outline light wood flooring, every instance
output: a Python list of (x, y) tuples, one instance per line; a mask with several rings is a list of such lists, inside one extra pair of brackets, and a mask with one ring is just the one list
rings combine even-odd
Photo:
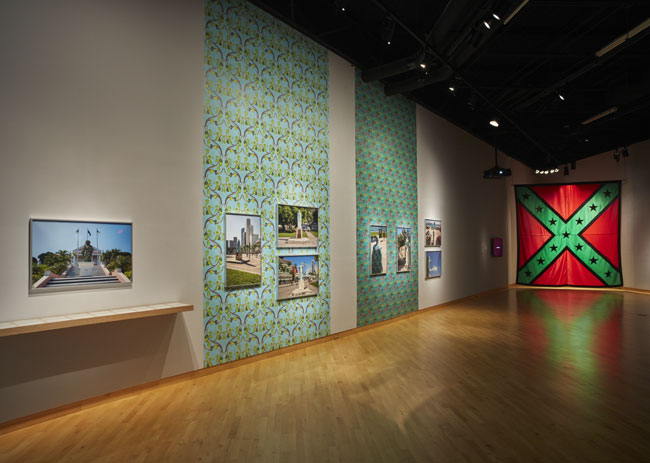
[(142, 393), (0, 436), (0, 462), (403, 462), (418, 461), (457, 462), (650, 462), (650, 296), (623, 292), (509, 289), (296, 351), (214, 374)]

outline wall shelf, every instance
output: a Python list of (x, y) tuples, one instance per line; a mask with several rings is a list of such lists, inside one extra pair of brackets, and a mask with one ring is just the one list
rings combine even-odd
[(167, 303), (143, 306), (72, 314), (6, 322), (0, 322), (0, 337), (60, 329), (79, 326), (104, 323), (171, 314), (193, 310), (193, 305), (177, 302)]

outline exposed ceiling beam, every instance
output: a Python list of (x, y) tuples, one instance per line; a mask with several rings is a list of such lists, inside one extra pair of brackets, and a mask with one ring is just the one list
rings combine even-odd
[(549, 150), (525, 131), (519, 124), (500, 108), (497, 106), (469, 81), (443, 57), (438, 54), (433, 45), (423, 38), (406, 24), (395, 14), (391, 11), (379, 0), (371, 0), (371, 2), (381, 9), (384, 13), (388, 15), (407, 33), (423, 46), (428, 48), (431, 52), (442, 64), (450, 69), (468, 87), (489, 106), (521, 134), (525, 138), (545, 155), (549, 161), (558, 161)]
[(608, 53), (600, 57), (596, 57), (585, 65), (577, 69), (564, 78), (553, 84), (542, 91), (524, 101), (514, 108), (513, 110), (517, 112), (535, 103), (546, 96), (555, 92), (562, 87), (575, 80), (597, 67), (601, 65), (625, 49), (646, 37), (650, 32), (650, 28), (648, 28), (622, 43)]

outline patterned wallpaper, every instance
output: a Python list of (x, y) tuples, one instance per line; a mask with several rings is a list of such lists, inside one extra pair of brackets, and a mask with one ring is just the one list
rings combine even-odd
[[(326, 50), (281, 22), (242, 0), (206, 1), (204, 136), (204, 321), (205, 366), (212, 366), (328, 335), (330, 330), (329, 223), (328, 59)], [(318, 296), (277, 302), (276, 207), (277, 203), (319, 207), (320, 292)], [(225, 292), (224, 245), (224, 216), (226, 212), (260, 214), (262, 219), (262, 287)], [(286, 254), (313, 254), (314, 250), (289, 250)]]
[[(357, 198), (357, 315), (359, 327), (417, 310), (418, 306), (418, 262), (417, 185), (416, 122), (415, 105), (403, 97), (386, 97), (379, 83), (363, 84), (358, 70), (356, 76), (356, 176)], [(370, 276), (370, 255), (369, 232), (370, 225), (388, 225), (388, 265), (386, 275)], [(396, 230), (398, 226), (411, 228), (413, 239), (411, 248), (412, 270), (407, 273), (396, 273)]]

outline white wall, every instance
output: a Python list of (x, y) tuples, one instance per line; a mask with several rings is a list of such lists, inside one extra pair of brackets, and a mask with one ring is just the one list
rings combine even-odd
[(335, 333), (357, 327), (356, 233), (356, 188), (355, 133), (355, 68), (345, 60), (330, 52), (329, 56), (330, 156), (330, 243), (331, 332)]
[[(442, 219), (442, 246), (438, 248), (424, 248), (422, 238), (418, 249), (419, 265), (419, 308), (421, 309), (495, 288), (505, 287), (508, 283), (509, 256), (507, 242), (512, 239), (507, 204), (509, 197), (513, 195), (512, 182), (526, 176), (526, 169), (519, 163), (500, 154), (499, 165), (513, 169), (513, 177), (507, 179), (489, 180), (482, 179), (483, 171), (494, 165), (493, 148), (424, 108), (417, 106), (418, 217), (419, 237), (423, 236), (425, 219)], [(425, 280), (425, 250), (441, 250), (442, 274), (440, 278)], [(504, 256), (500, 258), (491, 257), (491, 237), (502, 237), (504, 241)]]
[[(613, 159), (613, 151), (578, 161), (575, 170), (570, 170), (570, 176), (562, 176), (562, 170), (555, 176), (545, 175), (533, 176), (532, 183), (561, 183), (622, 180), (621, 203), (621, 260), (623, 271), (624, 286), (641, 289), (650, 289), (650, 219), (650, 140), (629, 147), (629, 157), (620, 159), (618, 163)], [(516, 244), (513, 251), (516, 252)]]
[[(193, 313), (0, 338), (0, 422), (95, 395), (202, 367), (202, 127), (203, 105), (203, 2), (199, 0), (94, 1), (82, 0), (27, 2), (17, 0), (0, 2), (0, 159), (0, 248), (4, 260), (0, 268), (0, 321), (179, 300), (196, 305)], [(134, 288), (28, 296), (28, 222), (30, 217), (134, 222)]]

